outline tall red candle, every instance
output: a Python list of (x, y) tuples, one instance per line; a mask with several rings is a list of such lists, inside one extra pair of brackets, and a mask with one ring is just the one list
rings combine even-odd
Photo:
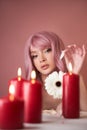
[(62, 101), (63, 115), (65, 118), (79, 118), (79, 75), (75, 74), (71, 72), (67, 73), (63, 76), (63, 97)]
[(24, 104), (25, 102), (24, 109), (24, 122), (27, 123), (40, 123), (42, 118), (42, 86), (40, 82), (33, 77), (35, 75), (35, 73), (36, 72), (32, 71), (32, 75), (33, 73), (34, 75), (31, 76), (32, 79), (30, 81), (24, 82), (24, 87), (23, 85), (24, 91), (23, 89), (24, 95)]
[(9, 96), (1, 98), (0, 99), (0, 128), (3, 129), (18, 129), (21, 128), (19, 129), (23, 128), (24, 116), (24, 101), (20, 99), (15, 98), (13, 95), (9, 95)]
[(22, 78), (21, 73), (22, 73), (21, 68), (18, 68), (18, 76), (17, 77), (10, 80), (9, 79), (9, 83), (8, 83), (10, 87), (11, 84), (14, 85), (15, 90), (14, 95), (15, 97), (19, 98), (23, 98), (23, 83), (27, 81), (26, 80)]

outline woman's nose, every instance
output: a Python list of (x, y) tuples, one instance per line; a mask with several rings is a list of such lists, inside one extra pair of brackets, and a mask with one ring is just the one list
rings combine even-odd
[(43, 53), (42, 55), (41, 53), (40, 58), (40, 62), (42, 62), (46, 61), (46, 58)]

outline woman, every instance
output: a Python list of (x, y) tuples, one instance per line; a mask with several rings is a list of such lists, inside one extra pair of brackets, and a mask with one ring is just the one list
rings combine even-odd
[[(36, 71), (37, 79), (41, 81), (43, 84), (43, 110), (46, 109), (54, 109), (56, 110), (61, 101), (61, 99), (55, 99), (50, 95), (47, 92), (44, 85), (46, 79), (48, 75), (55, 71), (60, 72), (58, 71), (67, 72), (67, 67), (69, 62), (71, 62), (73, 66), (73, 72), (78, 74), (82, 66), (82, 64), (84, 60), (86, 52), (84, 46), (80, 48), (75, 45), (68, 46), (65, 50), (64, 45), (62, 41), (56, 34), (52, 32), (43, 31), (31, 35), (28, 40), (25, 49), (25, 61), (26, 73), (26, 77), (29, 81), (31, 73), (32, 69), (33, 69)], [(80, 99), (80, 109), (83, 110), (87, 110), (87, 103), (86, 98), (87, 100), (87, 91), (85, 86), (81, 86), (81, 90), (83, 90), (79, 92), (82, 93)], [(61, 54), (65, 54), (62, 57), (61, 59)], [(84, 93), (85, 97), (83, 96), (82, 96)], [(81, 99), (82, 97), (84, 99)], [(84, 90), (86, 91), (83, 91)]]

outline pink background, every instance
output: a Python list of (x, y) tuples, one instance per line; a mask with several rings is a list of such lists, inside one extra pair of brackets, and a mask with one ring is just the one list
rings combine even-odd
[[(5, 95), (8, 93), (8, 80), (13, 78), (17, 76), (17, 70), (19, 66), (22, 68), (22, 76), (25, 77), (24, 60), (24, 51), (25, 43), (28, 37), (31, 33), (39, 31), (44, 30), (52, 31), (56, 33), (61, 37), (65, 44), (66, 45), (74, 43), (81, 45), (84, 44), (87, 46), (87, 0), (0, 0), (0, 96)], [(86, 68), (87, 62), (87, 58), (86, 58), (81, 72), (84, 77), (84, 81), (87, 86), (87, 66)]]

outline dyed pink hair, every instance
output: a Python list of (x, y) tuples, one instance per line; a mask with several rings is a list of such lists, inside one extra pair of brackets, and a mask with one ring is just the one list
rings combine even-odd
[(33, 46), (39, 48), (51, 47), (52, 49), (53, 54), (55, 61), (58, 72), (60, 70), (64, 72), (67, 71), (64, 59), (62, 60), (60, 60), (60, 56), (61, 52), (64, 48), (64, 45), (61, 39), (56, 34), (52, 32), (42, 31), (43, 32), (39, 32), (31, 35), (27, 41), (25, 48), (25, 61), (26, 77), (28, 79), (30, 79), (30, 77), (32, 69), (34, 69), (36, 72), (37, 78), (41, 79), (40, 78), (39, 75), (40, 77), (39, 73), (34, 66), (32, 60), (30, 52), (30, 47)]

